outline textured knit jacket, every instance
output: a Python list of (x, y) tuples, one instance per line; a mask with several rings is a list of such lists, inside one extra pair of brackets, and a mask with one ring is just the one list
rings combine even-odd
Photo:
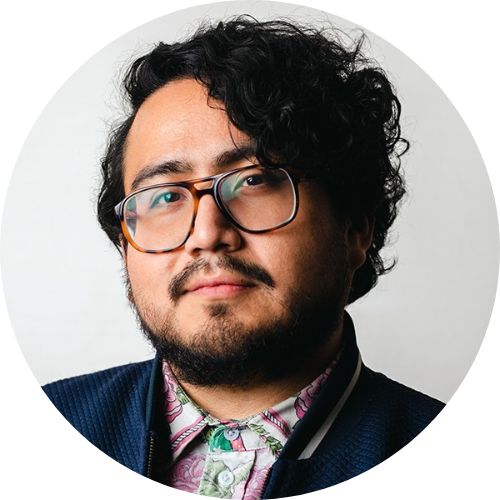
[[(298, 459), (301, 453), (336, 405), (352, 379), (359, 359), (352, 322), (346, 315), (347, 323), (344, 333), (348, 340), (340, 362), (291, 436), (271, 470), (263, 492), (263, 498), (276, 498), (308, 493), (340, 483), (366, 471), (382, 462), (406, 445), (430, 423), (444, 406), (441, 402), (406, 387), (362, 365), (355, 386), (343, 407), (311, 457)], [(169, 430), (163, 414), (161, 360), (157, 358), (149, 361), (127, 365), (46, 385), (44, 389), (49, 398), (69, 422), (94, 445), (115, 460), (134, 471), (155, 480), (161, 480), (171, 463), (169, 444)]]

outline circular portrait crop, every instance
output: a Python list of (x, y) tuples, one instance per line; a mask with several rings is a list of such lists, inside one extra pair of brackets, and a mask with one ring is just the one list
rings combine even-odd
[(155, 487), (211, 497), (239, 499), (280, 498), (322, 491), (361, 476), (405, 448), (442, 415), (476, 357), (490, 320), (498, 278), (498, 224), (493, 192), (480, 152), (461, 116), (433, 80), (408, 57), (379, 36), (332, 14), (284, 3), (243, 1), (207, 4), (178, 11), (139, 26), (100, 50), (73, 74), (47, 104), (26, 139), (8, 187), (2, 222), (2, 277), (9, 317), (24, 357), (47, 398), (43, 402), (101, 452), (97, 461), (108, 458), (155, 483)]

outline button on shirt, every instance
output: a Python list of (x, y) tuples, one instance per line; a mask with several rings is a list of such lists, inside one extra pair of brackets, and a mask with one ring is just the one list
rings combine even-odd
[(301, 391), (271, 408), (258, 414), (239, 420), (219, 420), (207, 413), (188, 397), (165, 362), (162, 367), (164, 379), (164, 407), (166, 420), (170, 427), (170, 443), (172, 451), (173, 463), (165, 478), (165, 484), (178, 489), (196, 494), (220, 498), (254, 500), (261, 498), (267, 475), (269, 470), (276, 460), (292, 432), (304, 415), (337, 363), (336, 358), (322, 374)]

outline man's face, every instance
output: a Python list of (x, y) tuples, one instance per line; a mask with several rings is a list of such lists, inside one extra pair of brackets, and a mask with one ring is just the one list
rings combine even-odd
[[(207, 356), (222, 367), (224, 358), (235, 366), (235, 359), (248, 357), (249, 344), (259, 344), (260, 351), (272, 349), (272, 340), (286, 352), (282, 337), (298, 325), (300, 332), (293, 333), (291, 343), (299, 336), (298, 355), (311, 354), (339, 327), (353, 271), (364, 262), (366, 248), (348, 220), (343, 220), (335, 213), (321, 184), (313, 180), (299, 184), (299, 211), (293, 222), (283, 228), (263, 234), (250, 234), (236, 228), (221, 213), (210, 195), (201, 196), (193, 232), (183, 247), (168, 253), (158, 254), (141, 253), (129, 245), (124, 254), (131, 290), (131, 298), (149, 335), (169, 343), (165, 351), (174, 350), (172, 343), (185, 352), (196, 352), (198, 365), (202, 364), (200, 357)], [(169, 83), (149, 97), (139, 109), (127, 139), (124, 158), (124, 185), (126, 194), (140, 187), (166, 182), (174, 182), (200, 178), (252, 164), (255, 158), (237, 158), (233, 153), (240, 147), (251, 146), (249, 138), (231, 125), (220, 103), (207, 100), (206, 89), (193, 80), (185, 79)], [(175, 172), (153, 168), (168, 163), (177, 165)], [(221, 168), (220, 157), (234, 158)], [(253, 353), (254, 362), (263, 356)], [(179, 360), (172, 359), (173, 365), (180, 364)], [(203, 368), (208, 378), (208, 365)]]

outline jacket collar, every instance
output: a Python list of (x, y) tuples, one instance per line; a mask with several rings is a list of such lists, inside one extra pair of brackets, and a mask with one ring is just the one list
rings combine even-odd
[[(362, 364), (356, 342), (354, 326), (349, 314), (345, 311), (344, 316), (343, 341), (343, 353), (335, 369), (283, 448), (278, 461), (302, 459), (317, 454), (317, 449), (321, 447), (321, 442), (325, 434), (331, 427), (335, 419), (356, 384)], [(144, 475), (154, 479), (162, 477), (173, 462), (169, 444), (170, 430), (164, 417), (163, 402), (159, 400), (162, 393), (161, 386), (163, 379), (161, 358), (157, 355), (153, 362), (148, 392), (146, 408), (146, 426), (148, 438), (148, 448), (147, 458), (144, 465)]]

